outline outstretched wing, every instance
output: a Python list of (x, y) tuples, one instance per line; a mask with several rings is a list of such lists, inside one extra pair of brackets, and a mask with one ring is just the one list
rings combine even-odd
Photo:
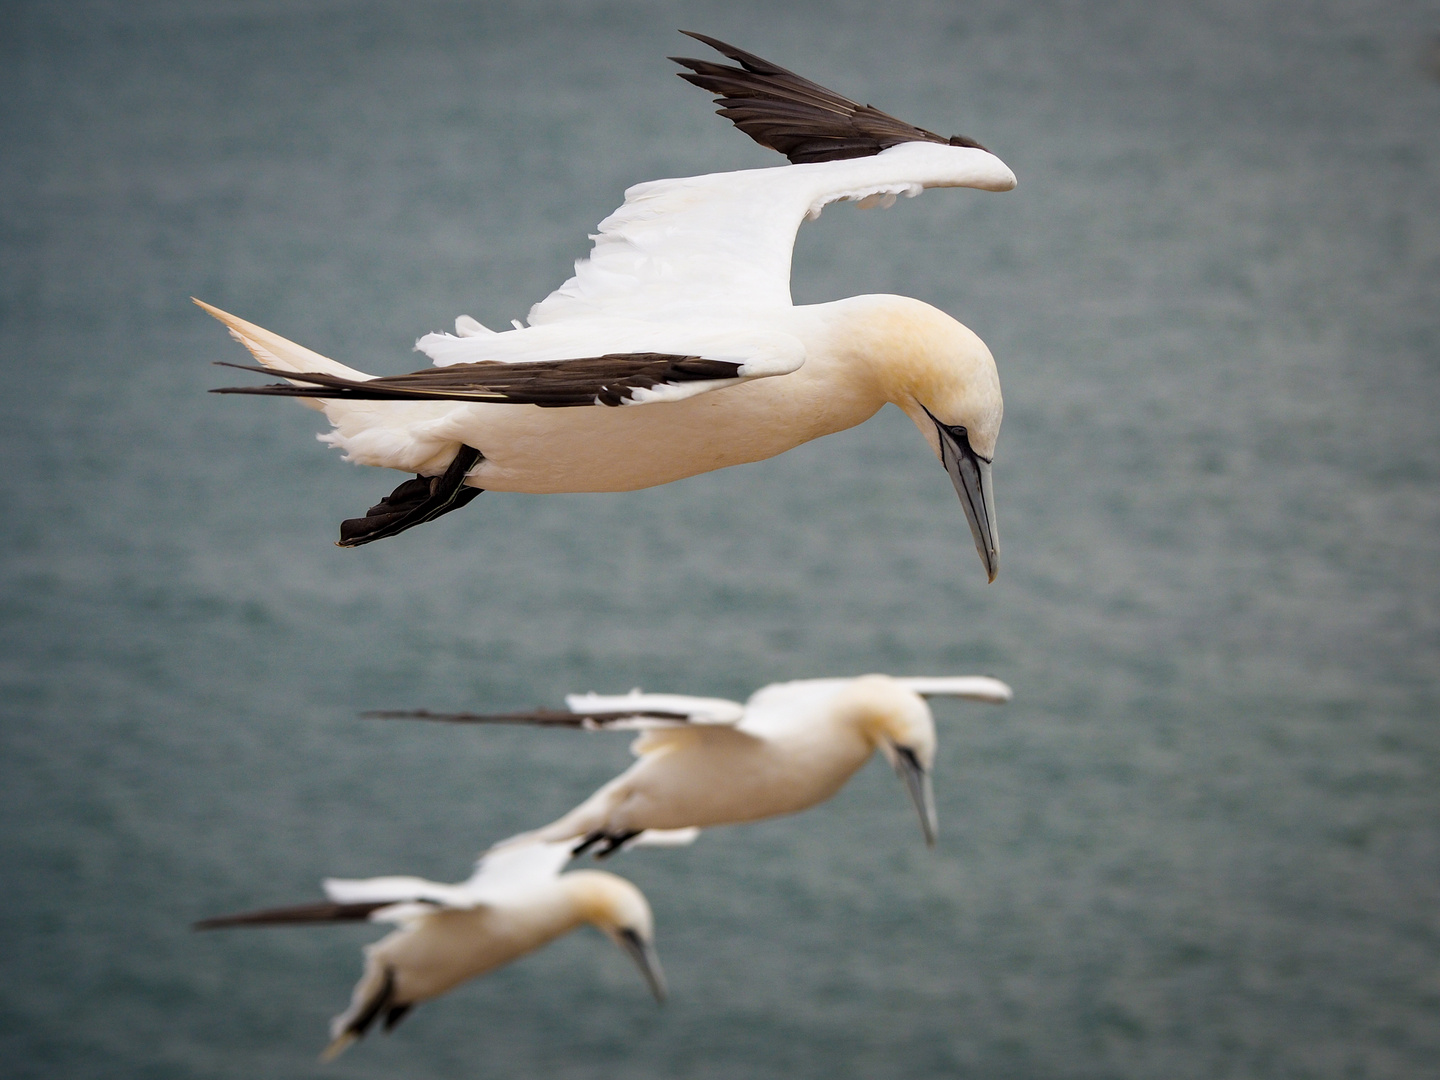
[[(336, 903), (358, 904), (378, 902), (392, 904), (422, 904), (450, 908), (472, 908), (497, 902), (508, 896), (525, 891), (557, 876), (571, 858), (570, 844), (536, 843), (487, 852), (477, 862), (471, 877), (458, 884), (442, 884), (414, 877), (382, 877), (367, 879), (326, 879), (324, 886), (327, 896)], [(382, 909), (371, 917), (378, 920), (390, 914)]]
[(375, 912), (390, 905), (391, 901), (370, 901), (349, 903), (321, 902), (257, 910), (199, 920), (191, 926), (195, 931), (240, 926), (286, 925), (328, 923), (369, 920)]
[[(574, 359), (512, 363), (493, 361), (454, 364), (398, 375), (356, 380), (321, 372), (286, 372), (288, 382), (261, 386), (216, 388), (210, 392), (340, 400), (439, 400), (526, 404), (555, 408), (600, 405), (614, 406), (680, 399), (743, 380), (742, 363), (654, 353), (632, 353)], [(268, 374), (266, 368), (222, 362), (222, 366)]]
[(322, 886), (328, 898), (338, 904), (358, 904), (374, 903), (380, 906), (401, 903), (423, 903), (439, 907), (466, 907), (473, 906), (463, 884), (446, 884), (411, 876), (385, 876), (367, 879), (325, 879)]
[(793, 163), (818, 162), (873, 155), (902, 142), (923, 141), (984, 150), (980, 143), (961, 135), (948, 138), (904, 122), (869, 105), (862, 105), (753, 54), (697, 32), (680, 31), (741, 64), (737, 67), (677, 56), (669, 59), (691, 70), (678, 75), (690, 83), (717, 95), (718, 112), (757, 142), (784, 154)]
[(253, 387), (226, 387), (212, 392), (294, 397), (316, 408), (326, 408), (331, 421), (338, 423), (335, 407), (321, 402), (353, 401), (468, 402), (527, 404), (549, 407), (637, 404), (679, 400), (742, 381), (788, 374), (804, 363), (804, 347), (797, 337), (781, 331), (741, 326), (728, 319), (668, 325), (630, 319), (607, 319), (574, 326), (523, 329), (490, 334), (428, 334), (416, 346), (432, 357), (438, 366), (396, 376), (375, 377), (336, 362), (211, 305), (194, 301), (226, 326), (263, 366), (219, 365), (285, 377), (285, 383)]
[(466, 892), (471, 906), (494, 902), (507, 896), (527, 890), (557, 877), (572, 857), (573, 843), (537, 843), (492, 849), (481, 856), (471, 877), (459, 887)]
[(446, 907), (474, 907), (460, 886), (449, 886), (412, 877), (393, 877), (361, 880), (329, 879), (324, 884), (328, 900), (299, 905), (262, 909), (206, 919), (194, 923), (192, 929), (201, 930), (246, 926), (317, 924), (361, 921), (402, 923)]
[[(746, 729), (758, 730), (814, 707), (823, 705), (835, 694), (855, 681), (852, 677), (797, 680), (769, 685), (756, 691), (746, 705)], [(951, 696), (998, 704), (1007, 703), (1013, 695), (1011, 688), (1000, 680), (984, 676), (920, 677), (890, 676), (895, 682), (924, 697)]]
[(790, 306), (791, 255), (800, 223), (818, 215), (826, 204), (842, 200), (889, 205), (899, 195), (913, 196), (930, 187), (969, 187), (1001, 191), (1015, 187), (1015, 176), (998, 158), (967, 140), (958, 145), (852, 102), (756, 58), (725, 46), (723, 50), (761, 70), (731, 69), (696, 61), (691, 81), (729, 80), (725, 86), (745, 93), (734, 108), (748, 110), (741, 129), (765, 134), (769, 145), (792, 144), (810, 153), (801, 164), (655, 181), (628, 188), (625, 203), (601, 223), (589, 258), (576, 264), (576, 274), (528, 314), (533, 327), (575, 319), (616, 317), (652, 320), (731, 317), (751, 310)]
[(954, 676), (950, 677), (896, 677), (896, 681), (923, 697), (947, 696), (963, 698), (997, 704), (1007, 704), (1013, 697), (1013, 689), (1001, 680), (985, 676)]
[(593, 693), (566, 695), (566, 705), (572, 712), (583, 713), (602, 711), (617, 712), (639, 717), (663, 714), (682, 718), (678, 722), (685, 725), (716, 724), (726, 725), (738, 723), (744, 717), (745, 707), (741, 703), (725, 699), (669, 694), (647, 694), (637, 688), (624, 695), (601, 695)]
[(569, 695), (566, 699), (568, 711), (542, 709), (520, 712), (486, 714), (462, 712), (438, 713), (425, 710), (368, 711), (364, 716), (387, 719), (414, 719), (467, 724), (516, 724), (533, 726), (626, 731), (737, 723), (744, 714), (744, 705), (723, 699), (689, 697), (681, 695), (647, 694), (634, 690), (626, 695)]
[[(243, 926), (327, 923), (354, 921), (403, 923), (442, 909), (469, 909), (491, 904), (556, 877), (572, 857), (572, 844), (537, 843), (490, 850), (479, 859), (470, 878), (458, 884), (443, 884), (412, 876), (389, 876), (366, 879), (326, 879), (323, 884), (328, 901), (258, 910), (201, 920), (193, 925), (196, 930)], [(665, 835), (650, 842), (665, 844)], [(687, 842), (677, 836), (672, 843)]]

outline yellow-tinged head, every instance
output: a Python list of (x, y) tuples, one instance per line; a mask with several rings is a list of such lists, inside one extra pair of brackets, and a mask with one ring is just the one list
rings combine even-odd
[(937, 745), (932, 712), (923, 697), (886, 675), (874, 674), (857, 678), (838, 694), (832, 706), (841, 717), (857, 725), (871, 743), (882, 752), (905, 784), (919, 817), (927, 845), (933, 847), (938, 829), (931, 780)]
[(666, 995), (665, 980), (654, 945), (654, 922), (649, 904), (639, 889), (627, 880), (603, 871), (582, 870), (563, 874), (559, 879), (566, 890), (578, 918), (593, 925), (607, 935), (635, 962), (656, 1000), (663, 1002)]
[(847, 346), (870, 362), (884, 397), (904, 410), (920, 430), (950, 476), (964, 508), (977, 549), (991, 582), (999, 571), (991, 466), (1003, 416), (1003, 402), (996, 364), (988, 348), (972, 331), (940, 310), (918, 300), (897, 296), (867, 296), (845, 301)]

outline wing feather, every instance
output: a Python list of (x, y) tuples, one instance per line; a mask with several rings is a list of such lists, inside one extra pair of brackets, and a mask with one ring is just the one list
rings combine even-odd
[(463, 712), (439, 713), (426, 710), (367, 711), (364, 716), (385, 719), (413, 719), (465, 724), (509, 724), (594, 730), (642, 730), (693, 727), (699, 725), (734, 725), (744, 717), (745, 706), (731, 700), (666, 694), (646, 694), (636, 689), (624, 695), (573, 694), (566, 697), (567, 711), (541, 709), (521, 712), (487, 714)]
[(950, 676), (946, 677), (896, 677), (896, 681), (923, 697), (946, 696), (963, 698), (997, 704), (1009, 703), (1013, 696), (1013, 689), (1000, 679), (984, 676)]
[(193, 924), (193, 929), (200, 930), (246, 926), (311, 924), (370, 920), (377, 911), (390, 905), (390, 901), (367, 901), (344, 903), (322, 901), (306, 904), (256, 910), (204, 919)]
[(873, 155), (899, 143), (919, 141), (985, 150), (977, 141), (961, 135), (946, 138), (893, 117), (869, 105), (860, 104), (751, 53), (699, 33), (681, 31), (740, 64), (739, 68), (692, 58), (670, 57), (690, 71), (677, 73), (683, 79), (715, 95), (719, 113), (761, 145), (781, 152), (794, 164), (821, 162)]
[[(676, 400), (742, 380), (743, 363), (660, 353), (632, 353), (573, 359), (514, 363), (488, 360), (429, 368), (401, 375), (354, 379), (323, 372), (286, 372), (288, 382), (261, 386), (217, 388), (211, 392), (358, 401), (423, 399), (534, 405), (549, 408), (634, 404), (658, 400)], [(226, 363), (220, 365), (267, 374), (266, 368)]]
[(982, 149), (914, 141), (900, 143), (869, 156), (646, 182), (627, 189), (625, 203), (600, 224), (589, 259), (577, 262), (575, 275), (528, 313), (533, 328), (576, 320), (632, 319), (659, 322), (735, 320), (750, 312), (791, 306), (790, 275), (794, 240), (800, 225), (832, 202), (916, 194), (930, 187), (969, 187), (1001, 191), (1015, 187), (1015, 178), (1002, 161)]
[(692, 718), (684, 712), (634, 709), (561, 711), (540, 709), (527, 712), (488, 714), (462, 712), (438, 713), (427, 710), (394, 710), (365, 712), (366, 717), (386, 719), (411, 719), (463, 724), (518, 725), (573, 728), (591, 730), (643, 730), (655, 727), (667, 727), (688, 724)]
[(573, 713), (590, 714), (601, 711), (641, 717), (666, 716), (678, 716), (685, 725), (732, 725), (744, 718), (745, 706), (732, 700), (669, 694), (648, 694), (636, 689), (624, 695), (574, 694), (566, 696), (566, 705)]

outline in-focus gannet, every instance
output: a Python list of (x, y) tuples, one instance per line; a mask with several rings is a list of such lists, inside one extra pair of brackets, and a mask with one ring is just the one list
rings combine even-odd
[(437, 367), (398, 376), (371, 377), (201, 302), (266, 369), (284, 373), (287, 383), (217, 391), (292, 396), (325, 413), (334, 430), (319, 437), (356, 462), (417, 473), (361, 517), (341, 524), (342, 547), (390, 536), (462, 506), (485, 488), (536, 493), (637, 490), (727, 466), (769, 458), (807, 441), (854, 426), (891, 401), (910, 416), (953, 479), (990, 581), (999, 567), (990, 468), (1002, 417), (1001, 389), (992, 355), (977, 336), (950, 316), (915, 299), (871, 294), (819, 305), (793, 306), (789, 283), (794, 239), (800, 223), (836, 200), (885, 205), (929, 187), (969, 187), (1003, 192), (1016, 184), (1010, 168), (971, 139), (942, 137), (851, 101), (752, 54), (693, 33), (740, 66), (679, 58), (681, 77), (717, 95), (718, 110), (758, 142), (787, 154), (788, 166), (653, 181), (629, 188), (623, 205), (601, 223), (589, 258), (577, 263), (575, 276), (529, 311), (528, 325), (496, 334), (466, 315), (456, 321), (456, 335), (429, 333), (416, 343)]
[(401, 928), (365, 948), (365, 966), (348, 1009), (331, 1022), (331, 1042), (321, 1057), (332, 1060), (380, 1019), (388, 1032), (418, 1003), (439, 996), (464, 981), (505, 965), (586, 923), (596, 926), (635, 960), (657, 1000), (665, 999), (664, 979), (653, 944), (653, 917), (644, 895), (632, 883), (606, 872), (586, 870), (561, 874), (573, 844), (513, 845), (484, 855), (469, 880), (451, 886), (413, 877), (384, 877), (361, 880), (328, 879), (323, 883), (329, 901), (205, 919), (196, 928), (360, 921), (398, 924)]
[(603, 856), (655, 830), (673, 831), (752, 821), (801, 811), (832, 797), (878, 748), (901, 777), (918, 813), (927, 844), (934, 846), (937, 827), (930, 781), (937, 741), (927, 696), (955, 696), (996, 703), (1008, 702), (1013, 693), (1007, 684), (989, 677), (906, 678), (875, 674), (854, 678), (808, 680), (769, 685), (754, 693), (746, 703), (666, 694), (570, 695), (565, 699), (569, 710), (503, 714), (376, 712), (373, 716), (484, 723), (518, 723), (643, 732), (631, 748), (640, 760), (554, 823), (503, 843), (572, 842), (576, 854), (591, 849)]

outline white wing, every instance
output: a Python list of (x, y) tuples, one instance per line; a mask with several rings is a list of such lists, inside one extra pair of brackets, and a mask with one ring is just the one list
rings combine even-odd
[[(812, 708), (823, 708), (830, 697), (855, 681), (850, 676), (794, 681), (769, 685), (756, 691), (746, 704), (744, 729), (763, 732), (775, 725), (786, 725)], [(922, 696), (954, 696), (1000, 704), (1008, 702), (1013, 694), (1011, 688), (1000, 680), (983, 676), (921, 677), (892, 677), (894, 681)]]
[(923, 697), (946, 696), (958, 697), (998, 704), (1008, 703), (1013, 697), (1013, 689), (1001, 680), (984, 676), (953, 676), (949, 677), (897, 677), (896, 681)]
[(803, 220), (816, 217), (825, 205), (839, 200), (891, 204), (898, 195), (912, 196), (929, 187), (970, 187), (1001, 191), (1015, 187), (1015, 176), (998, 158), (981, 149), (909, 141), (866, 157), (654, 181), (628, 188), (625, 203), (601, 223), (590, 258), (577, 263), (575, 276), (530, 310), (529, 322), (537, 327), (573, 319), (622, 318), (661, 320), (701, 316), (721, 318), (748, 310), (789, 306), (791, 257), (796, 233)]
[(326, 879), (322, 885), (329, 900), (342, 904), (386, 902), (400, 907), (379, 909), (370, 916), (372, 921), (400, 921), (438, 906), (449, 908), (472, 908), (496, 902), (556, 877), (571, 858), (570, 844), (531, 844), (489, 851), (480, 858), (470, 878), (458, 884), (445, 884), (408, 876), (390, 876), (367, 879)]
[(810, 702), (822, 701), (843, 687), (853, 682), (854, 677), (834, 677), (828, 678), (797, 680), (780, 683), (770, 684), (755, 691), (745, 705), (748, 711), (753, 711), (758, 708), (791, 707)]
[(571, 858), (572, 843), (537, 843), (487, 851), (477, 862), (474, 873), (460, 886), (470, 897), (473, 904), (488, 903), (552, 880), (557, 877)]
[(367, 879), (325, 879), (323, 883), (324, 892), (329, 899), (339, 904), (352, 904), (382, 902), (422, 902), (449, 907), (469, 907), (463, 886), (435, 882), (411, 876), (386, 876)]
[(626, 850), (636, 847), (678, 847), (693, 844), (700, 835), (700, 829), (694, 826), (667, 830), (654, 829), (644, 830), (637, 836), (626, 842), (623, 846)]
[[(631, 729), (706, 724), (732, 725), (739, 722), (745, 714), (745, 706), (731, 700), (668, 694), (648, 694), (636, 689), (625, 695), (571, 694), (566, 697), (567, 708), (573, 713), (597, 713), (606, 714), (636, 712), (634, 721), (609, 721), (603, 725), (608, 729)], [(673, 718), (655, 717), (655, 713), (672, 714)]]
[(854, 679), (849, 677), (798, 680), (768, 685), (757, 690), (746, 702), (744, 730), (758, 734), (772, 732), (778, 727), (783, 728), (808, 716), (812, 709), (823, 709), (834, 694), (853, 683)]
[(566, 697), (566, 711), (543, 709), (521, 712), (490, 714), (466, 713), (436, 713), (425, 710), (392, 710), (369, 712), (367, 716), (392, 719), (409, 719), (468, 724), (516, 724), (597, 730), (642, 731), (671, 728), (689, 728), (702, 725), (735, 725), (745, 715), (745, 706), (730, 700), (665, 694), (648, 694), (636, 689), (624, 695), (573, 694)]

